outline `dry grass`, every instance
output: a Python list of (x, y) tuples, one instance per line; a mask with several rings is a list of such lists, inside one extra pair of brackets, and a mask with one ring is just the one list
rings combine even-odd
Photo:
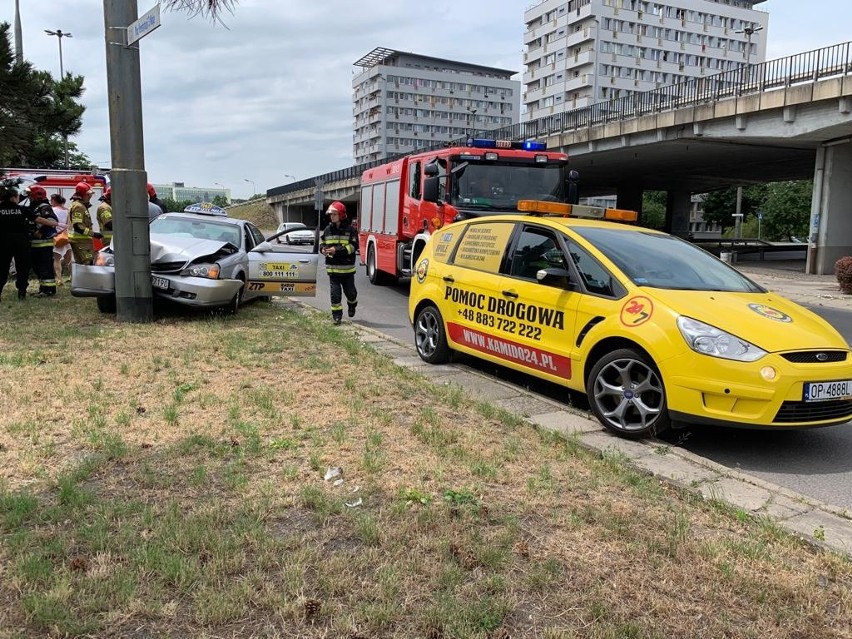
[[(795, 639), (852, 637), (852, 568), (847, 560), (809, 548), (765, 521), (751, 521), (636, 474), (618, 457), (592, 455), (559, 437), (538, 431), (454, 388), (433, 386), (319, 319), (282, 304), (251, 304), (235, 318), (169, 315), (150, 325), (126, 325), (98, 315), (91, 300), (72, 300), (64, 290), (57, 300), (0, 303), (0, 536), (0, 636), (197, 637), (596, 637), (771, 637)], [(342, 467), (342, 484), (323, 480), (328, 467)]]

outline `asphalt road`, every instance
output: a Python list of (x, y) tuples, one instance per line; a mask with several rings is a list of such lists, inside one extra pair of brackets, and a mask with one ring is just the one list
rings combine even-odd
[[(705, 428), (673, 431), (665, 436), (666, 441), (733, 469), (737, 469), (818, 500), (852, 510), (852, 421), (846, 425), (819, 429), (788, 431), (775, 431)], [(412, 330), (407, 317), (408, 283), (383, 287), (371, 285), (366, 277), (364, 269), (359, 266), (356, 279), (359, 296), (358, 312), (353, 322), (409, 343), (412, 341)], [(584, 398), (561, 387), (465, 356), (464, 364), (582, 409), (588, 408)], [(813, 311), (830, 321), (852, 345), (852, 312), (813, 307)], [(329, 312), (328, 278), (322, 273), (319, 278), (317, 298), (304, 300), (319, 309)]]

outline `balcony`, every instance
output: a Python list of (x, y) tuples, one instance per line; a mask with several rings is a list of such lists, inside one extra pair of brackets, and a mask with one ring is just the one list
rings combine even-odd
[(564, 84), (564, 90), (567, 92), (572, 92), (587, 87), (592, 87), (593, 74), (589, 73), (587, 74), (582, 74), (575, 78), (569, 78)]

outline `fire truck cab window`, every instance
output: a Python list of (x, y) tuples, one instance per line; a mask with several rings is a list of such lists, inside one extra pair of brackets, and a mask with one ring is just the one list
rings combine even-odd
[(410, 170), (409, 175), (410, 184), (409, 185), (409, 196), (416, 199), (421, 199), (421, 164), (419, 161), (413, 163)]
[(445, 202), (447, 198), (447, 160), (438, 158), (437, 162), (439, 183), (438, 190), (438, 199)]

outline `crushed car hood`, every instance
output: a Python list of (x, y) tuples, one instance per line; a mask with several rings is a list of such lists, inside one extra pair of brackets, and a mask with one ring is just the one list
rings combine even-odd
[(152, 233), (150, 237), (151, 255), (151, 263), (176, 263), (181, 262), (185, 263), (206, 255), (212, 255), (228, 247), (235, 253), (237, 249), (230, 243), (221, 241)]

